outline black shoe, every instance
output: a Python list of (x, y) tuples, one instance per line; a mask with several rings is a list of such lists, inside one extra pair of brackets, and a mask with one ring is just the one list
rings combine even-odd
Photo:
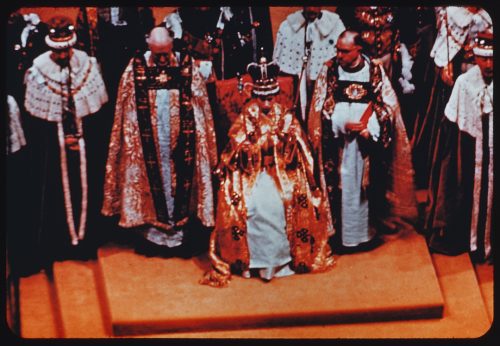
[(343, 246), (341, 244), (341, 240), (337, 233), (328, 239), (328, 243), (333, 253), (339, 253), (339, 250), (341, 250)]
[(370, 251), (378, 247), (383, 244), (383, 243), (382, 239), (376, 236), (375, 237), (368, 241), (352, 247), (346, 246), (339, 246), (337, 249), (337, 253), (342, 254), (350, 254)]
[(162, 257), (165, 249), (165, 247), (163, 246), (158, 245), (143, 238), (138, 240), (135, 246), (135, 253), (146, 256), (147, 257)]
[(186, 259), (191, 257), (189, 253), (184, 245), (177, 246), (172, 248), (164, 245), (160, 245), (144, 240), (137, 244), (135, 251), (138, 254), (148, 257), (175, 258), (174, 257), (186, 258)]
[(452, 238), (451, 239), (444, 236), (440, 236), (439, 230), (433, 230), (433, 232), (427, 237), (427, 241), (429, 249), (432, 253), (437, 253), (446, 255), (451, 256), (457, 256), (462, 254), (468, 251), (467, 247), (465, 246), (465, 242), (460, 243), (456, 240)]
[(212, 229), (207, 227), (203, 226), (199, 220), (193, 220), (189, 225), (189, 230), (185, 233), (185, 237), (183, 241), (182, 248), (182, 252), (183, 252), (181, 257), (186, 258), (196, 257), (201, 255), (207, 252), (209, 247), (209, 243)]
[(472, 263), (475, 264), (482, 264), (486, 263), (487, 259), (485, 258), (484, 251), (476, 250), (477, 251), (470, 252), (469, 255)]
[(388, 235), (394, 235), (398, 233), (399, 231), (398, 227), (394, 226), (395, 227), (389, 227), (388, 225), (381, 222), (376, 225), (376, 229), (379, 234)]
[(175, 258), (173, 257), (179, 258), (188, 259), (192, 257), (189, 249), (186, 245), (187, 244), (181, 244), (180, 246), (172, 247), (173, 248), (167, 247), (163, 247), (161, 255), (161, 257), (166, 258)]
[(193, 234), (187, 239), (186, 238), (185, 248), (188, 253), (191, 257), (195, 257), (199, 256), (208, 252), (211, 232), (209, 229), (204, 229), (200, 231)]

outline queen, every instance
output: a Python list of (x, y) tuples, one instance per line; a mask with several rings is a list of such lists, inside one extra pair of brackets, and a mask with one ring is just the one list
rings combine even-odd
[(211, 236), (209, 252), (212, 267), (200, 283), (218, 287), (227, 285), (233, 273), (248, 278), (257, 276), (268, 282), (274, 277), (281, 277), (299, 273), (322, 271), (332, 267), (334, 261), (327, 241), (331, 226), (326, 219), (327, 213), (319, 186), (315, 181), (313, 159), (306, 136), (294, 115), (274, 99), (280, 90), (277, 79), (279, 68), (275, 62), (269, 63), (264, 57), (257, 63), (248, 64), (247, 69), (253, 80), (252, 98), (244, 107), (229, 131), (229, 142), (221, 156), (216, 172), (220, 180), (215, 228)]

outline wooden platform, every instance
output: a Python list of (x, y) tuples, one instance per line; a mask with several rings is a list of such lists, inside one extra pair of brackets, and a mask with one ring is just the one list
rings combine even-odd
[(227, 330), (245, 328), (363, 322), (442, 317), (444, 303), (431, 259), (422, 236), (413, 234), (390, 240), (378, 248), (369, 252), (337, 257), (337, 266), (327, 273), (299, 275), (277, 279), (265, 284), (259, 279), (246, 279), (235, 277), (228, 288), (215, 288), (199, 285), (198, 281), (209, 266), (205, 257), (189, 260), (175, 259), (147, 258), (136, 254), (130, 249), (112, 245), (100, 250), (99, 257), (102, 284), (105, 290), (114, 334), (122, 336), (187, 331)]
[[(486, 309), (481, 297), (481, 293), (476, 280), (473, 266), (467, 253), (455, 257), (433, 254), (432, 258), (438, 277), (445, 301), (445, 306), (442, 318), (374, 322), (368, 323), (345, 323), (341, 324), (259, 328), (240, 330), (235, 330), (200, 332), (169, 333), (141, 336), (153, 338), (210, 339), (214, 338), (221, 339), (231, 338), (260, 339), (303, 339), (362, 339), (399, 338), (418, 339), (427, 338), (436, 339), (479, 338), (489, 331), (492, 322), (488, 318)], [(487, 301), (490, 306), (493, 301), (492, 292)], [(483, 270), (492, 272), (492, 266), (483, 268)]]

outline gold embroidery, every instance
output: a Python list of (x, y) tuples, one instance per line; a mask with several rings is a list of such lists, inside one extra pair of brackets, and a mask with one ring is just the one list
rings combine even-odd
[[(227, 285), (231, 276), (231, 271), (236, 272), (248, 269), (250, 258), (246, 236), (246, 217), (247, 213), (245, 197), (252, 188), (259, 173), (264, 167), (275, 182), (285, 206), (286, 230), (290, 244), (290, 251), (292, 258), (292, 266), (297, 273), (323, 271), (332, 267), (333, 261), (328, 243), (327, 212), (322, 196), (316, 201), (309, 177), (313, 175), (313, 159), (306, 136), (297, 120), (278, 103), (274, 103), (268, 114), (264, 116), (255, 102), (250, 102), (245, 107), (229, 131), (230, 142), (221, 156), (218, 172), (222, 178), (218, 198), (216, 224), (209, 253), (212, 263), (212, 270), (202, 279), (201, 283), (219, 287)], [(307, 229), (307, 240), (304, 231), (297, 237), (297, 231)], [(263, 150), (266, 160), (262, 159)], [(232, 165), (235, 160), (237, 165)]]
[(354, 100), (356, 101), (361, 99), (366, 96), (368, 92), (364, 87), (363, 85), (357, 83), (353, 83), (348, 86), (348, 87), (344, 89), (344, 93), (350, 100)]
[[(106, 169), (103, 206), (102, 213), (109, 216), (114, 215), (120, 215), (119, 226), (128, 228), (148, 224), (168, 230), (171, 226), (160, 223), (157, 219), (146, 172), (145, 159), (141, 148), (135, 100), (135, 91), (132, 63), (126, 69), (120, 82), (113, 126)], [(202, 90), (203, 85), (192, 83), (193, 95), (192, 99), (196, 119), (205, 119), (205, 123), (197, 120), (195, 165), (197, 173), (193, 179), (199, 179), (190, 183), (199, 185), (197, 196), (198, 214), (204, 226), (213, 226), (213, 202), (209, 160), (206, 153), (213, 151), (216, 146), (210, 139), (214, 139), (212, 122), (206, 90)], [(170, 90), (171, 136), (172, 151), (175, 150), (180, 129), (179, 106), (179, 94), (177, 90)], [(186, 183), (175, 173), (175, 166), (170, 159), (172, 178), (172, 192), (177, 184), (182, 184)], [(154, 131), (157, 131), (156, 122), (156, 113), (153, 108), (152, 114)], [(150, 90), (151, 104), (154, 104), (156, 91)], [(179, 225), (188, 220), (180, 220)]]
[(157, 77), (155, 77), (158, 83), (163, 83), (161, 84), (168, 82), (171, 78), (171, 76), (168, 76), (164, 70), (163, 69)]

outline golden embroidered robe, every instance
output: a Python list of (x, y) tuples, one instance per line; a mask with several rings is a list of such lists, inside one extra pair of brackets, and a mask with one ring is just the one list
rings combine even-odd
[(264, 169), (272, 178), (280, 194), (285, 208), (286, 232), (289, 243), (292, 260), (291, 267), (296, 273), (323, 271), (333, 266), (333, 260), (328, 242), (329, 225), (326, 221), (327, 210), (314, 178), (314, 168), (313, 159), (307, 139), (299, 123), (294, 116), (278, 103), (274, 102), (268, 114), (264, 115), (256, 101), (250, 101), (243, 109), (229, 131), (230, 140), (221, 156), (217, 172), (221, 180), (218, 198), (216, 225), (211, 237), (209, 253), (213, 268), (200, 282), (213, 286), (224, 286), (228, 284), (232, 272), (239, 273), (248, 269), (250, 256), (246, 232), (247, 222), (247, 212), (245, 196), (249, 196), (258, 175)]
[[(159, 221), (155, 210), (153, 198), (148, 178), (139, 129), (135, 91), (133, 58), (124, 72), (120, 82), (106, 168), (106, 172), (102, 213), (107, 216), (120, 215), (119, 226), (127, 228), (149, 224), (167, 230), (171, 229), (172, 225)], [(193, 68), (191, 88), (192, 95), (191, 100), (194, 114), (195, 130), (195, 163), (189, 207), (190, 215), (198, 217), (204, 226), (211, 228), (214, 224), (214, 203), (212, 185), (212, 171), (217, 162), (216, 143), (212, 115), (205, 85), (197, 64), (193, 62)], [(180, 130), (179, 89), (169, 89), (170, 107), (170, 134), (171, 152), (175, 151)], [(148, 90), (153, 138), (158, 150), (158, 123), (156, 101), (156, 90)], [(177, 179), (174, 160), (172, 158), (167, 162), (162, 162), (158, 153), (158, 162), (162, 165), (167, 164), (171, 166), (172, 182), (172, 192), (175, 192)], [(187, 220), (177, 220), (177, 225), (183, 225)]]

